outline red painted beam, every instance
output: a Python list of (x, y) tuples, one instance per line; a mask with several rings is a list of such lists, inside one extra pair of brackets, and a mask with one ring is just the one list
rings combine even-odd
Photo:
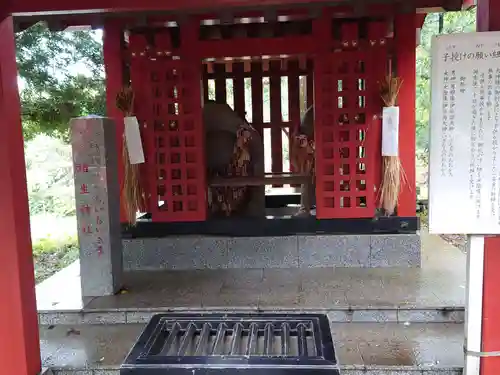
[(396, 64), (397, 76), (401, 77), (403, 82), (398, 99), (400, 110), (399, 151), (400, 160), (406, 176), (406, 180), (402, 187), (399, 200), (398, 211), (398, 216), (416, 216), (416, 166), (415, 162), (416, 142), (415, 116), (416, 86), (416, 25), (417, 18), (416, 14), (397, 15), (395, 22), (395, 36)]
[(416, 27), (418, 28), (422, 28), (425, 21), (425, 19), (427, 14), (423, 14), (421, 13), (416, 15)]
[(496, 0), (477, 0), (477, 31), (500, 31), (500, 1)]
[(200, 41), (196, 53), (200, 58), (244, 57), (247, 56), (263, 56), (270, 55), (274, 56), (283, 55), (313, 54), (315, 51), (314, 36), (294, 36), (292, 37), (262, 38), (242, 38), (239, 43), (235, 43), (235, 40), (220, 40)]
[[(50, 14), (65, 13), (70, 14), (74, 12), (93, 13), (108, 13), (121, 12), (144, 11), (191, 11), (203, 9), (208, 11), (224, 7), (256, 7), (286, 5), (304, 4), (304, 0), (218, 0), (214, 1), (200, 0), (185, 0), (181, 2), (173, 0), (144, 0), (140, 1), (132, 0), (93, 0), (68, 2), (64, 0), (46, 0), (42, 1), (34, 0), (17, 0), (11, 7), (12, 14), (25, 13), (45, 13)], [(325, 0), (313, 0), (308, 2), (310, 4), (314, 2), (321, 3)], [(348, 3), (350, 0), (338, 0), (339, 3)]]
[(6, 3), (0, 4), (0, 22), (5, 19), (6, 19), (9, 14), (9, 11), (11, 7), (11, 4), (8, 2), (4, 2)]
[[(500, 323), (497, 318), (500, 312), (500, 300), (498, 296), (500, 292), (500, 276), (498, 269), (500, 262), (500, 236), (485, 238), (484, 270), (483, 283), (483, 301), (482, 324), (482, 351), (488, 352), (493, 351), (497, 351), (500, 346)], [(500, 357), (487, 357), (481, 359), (481, 375), (496, 375), (500, 373)]]
[[(10, 12), (16, 15), (36, 13), (53, 14), (96, 13), (108, 13), (142, 11), (196, 11), (200, 10), (207, 11), (218, 10), (224, 7), (243, 8), (257, 8), (269, 6), (291, 6), (298, 5), (329, 4), (324, 0), (216, 0), (212, 1), (204, 0), (185, 0), (181, 2), (174, 0), (95, 0), (77, 1), (69, 2), (65, 0), (17, 0), (10, 6)], [(414, 7), (420, 9), (443, 7), (447, 1), (443, 0), (416, 0)], [(335, 5), (351, 4), (350, 0), (337, 0)]]
[[(500, 300), (498, 297), (500, 290), (500, 273), (498, 269), (500, 265), (500, 236), (494, 237), (485, 237), (485, 244), (483, 286), (482, 336), (482, 351), (497, 351), (500, 347), (500, 322), (497, 317), (500, 313)], [(500, 1), (496, 0), (477, 0), (477, 31), (500, 31)], [(500, 373), (500, 357), (487, 357), (481, 359), (481, 375), (496, 375)]]
[(0, 206), (2, 210), (0, 217), (0, 236), (2, 243), (0, 254), (0, 263), (2, 267), (0, 274), (0, 282), (3, 302), (0, 308), (0, 361), (2, 365), (1, 374), (31, 375), (38, 374), (41, 368), (38, 323), (36, 307), (35, 286), (26, 177), (26, 171), (17, 79), (16, 53), (12, 17), (0, 18), (0, 81), (0, 112), (2, 116), (2, 127), (3, 133), (0, 139), (0, 159), (2, 174), (0, 181)]
[(463, 10), (469, 9), (475, 6), (476, 6), (477, 2), (476, 0), (463, 0), (462, 8), (465, 9)]
[[(123, 114), (116, 106), (116, 97), (120, 90), (124, 87), (123, 76), (122, 46), (123, 32), (121, 25), (111, 20), (104, 24), (103, 43), (103, 51), (106, 79), (106, 96), (107, 116), (111, 118), (115, 121), (118, 157), (118, 174), (121, 193), (124, 185), (124, 170), (122, 153), (123, 151), (123, 137), (124, 131)], [(120, 221), (123, 223), (127, 221), (125, 203), (120, 196)]]

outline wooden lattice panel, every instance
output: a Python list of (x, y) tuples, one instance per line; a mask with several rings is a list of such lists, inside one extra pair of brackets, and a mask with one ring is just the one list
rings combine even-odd
[[(147, 106), (141, 104), (145, 103), (147, 97), (147, 86), (142, 83), (147, 81), (147, 64), (149, 57), (146, 53), (148, 48), (146, 39), (144, 35), (138, 35), (134, 34), (130, 36), (129, 50), (130, 54), (130, 78), (134, 92), (134, 94), (137, 99), (134, 108), (134, 113), (140, 121), (140, 131), (144, 149), (148, 151), (148, 138), (147, 134), (148, 130), (147, 123), (148, 114), (149, 112)], [(142, 202), (146, 205), (140, 208), (140, 212), (151, 212), (151, 205), (152, 201), (149, 197), (150, 190), (149, 187), (149, 177), (150, 165), (149, 165), (147, 156), (145, 153), (146, 161), (147, 162), (139, 165), (139, 182), (142, 189), (146, 195), (146, 199)]]
[(342, 52), (328, 55), (316, 67), (317, 82), (316, 111), (316, 141), (317, 163), (316, 167), (318, 216), (337, 217), (372, 217), (375, 209), (374, 199), (373, 170), (367, 154), (366, 138), (372, 114), (367, 102), (367, 81), (366, 67), (368, 54), (356, 52)]
[[(168, 34), (157, 34), (154, 46), (148, 46), (143, 56), (135, 54), (135, 58), (142, 59), (142, 63), (131, 64), (133, 88), (136, 93), (137, 112), (141, 121), (146, 122), (148, 128), (144, 142), (146, 149), (148, 168), (148, 180), (150, 207), (153, 221), (205, 221), (207, 211), (203, 129), (201, 114), (200, 69), (195, 60), (171, 55)], [(137, 39), (131, 38), (131, 50), (135, 51), (133, 44)], [(140, 68), (141, 72), (134, 72), (134, 67)], [(134, 82), (134, 76), (141, 80)]]
[(380, 117), (382, 104), (379, 93), (379, 81), (384, 78), (387, 61), (384, 38), (385, 24), (375, 23), (368, 25), (368, 38), (360, 41), (358, 35), (358, 23), (350, 23), (342, 26), (342, 39), (336, 52), (322, 52), (315, 60), (315, 131), (316, 147), (317, 217), (321, 219), (330, 218), (374, 217), (376, 211), (377, 201), (377, 189), (381, 174), (380, 137)]
[[(223, 63), (209, 63), (204, 65), (204, 80), (203, 84), (205, 101), (211, 99), (221, 103), (229, 103), (239, 115), (244, 118), (264, 136), (265, 128), (270, 130), (270, 143), (271, 169), (265, 172), (280, 173), (285, 172), (283, 166), (284, 153), (283, 146), (284, 141), (288, 142), (282, 132), (283, 128), (292, 134), (300, 124), (301, 116), (301, 91), (307, 99), (307, 103), (302, 103), (303, 109), (307, 109), (312, 104), (313, 94), (313, 71), (312, 60), (303, 56), (283, 59), (267, 60), (260, 60), (256, 58), (251, 62), (234, 61)], [(213, 82), (213, 91), (209, 90), (209, 81)], [(246, 108), (246, 103), (251, 103), (251, 108)], [(264, 90), (268, 92), (267, 99), (264, 95)], [(267, 110), (268, 118), (265, 122), (265, 114)], [(283, 84), (282, 79), (286, 79), (287, 85)], [(227, 84), (228, 80), (232, 81), (232, 86)], [(289, 170), (294, 171), (291, 165)], [(275, 188), (283, 185), (274, 185)], [(304, 87), (300, 87), (302, 82)], [(283, 100), (284, 96), (288, 100)]]
[[(381, 172), (380, 141), (380, 117), (382, 105), (378, 91), (378, 81), (384, 78), (388, 61), (386, 48), (387, 22), (350, 21), (333, 22), (326, 13), (313, 21), (313, 34), (282, 37), (277, 45), (263, 38), (252, 48), (274, 49), (278, 52), (284, 48), (293, 52), (284, 57), (280, 54), (264, 58), (241, 59), (241, 40), (200, 40), (196, 21), (181, 31), (179, 39), (171, 38), (168, 32), (162, 31), (146, 36), (132, 33), (129, 44), (132, 85), (136, 94), (136, 111), (144, 130), (148, 173), (147, 186), (150, 200), (149, 205), (154, 221), (180, 221), (203, 220), (207, 217), (203, 126), (201, 119), (201, 86), (204, 98), (229, 103), (241, 116), (245, 116), (260, 133), (269, 133), (272, 162), (269, 172), (283, 172), (282, 129), (292, 130), (298, 125), (306, 91), (307, 106), (312, 105), (314, 92), (315, 117), (317, 218), (371, 217), (375, 214), (377, 191)], [(293, 50), (304, 37), (308, 40), (301, 55)], [(229, 59), (211, 59), (212, 51), (216, 51), (215, 57), (223, 55)]]

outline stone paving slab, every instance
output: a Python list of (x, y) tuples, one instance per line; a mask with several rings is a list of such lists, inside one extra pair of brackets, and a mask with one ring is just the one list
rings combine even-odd
[[(333, 321), (340, 322), (407, 322), (464, 322), (464, 281), (458, 277), (452, 281), (447, 274), (440, 271), (421, 273), (414, 270), (395, 268), (376, 269), (330, 268), (312, 268), (307, 270), (289, 269), (271, 269), (172, 271), (150, 272), (140, 271), (126, 274), (127, 293), (114, 296), (98, 297), (84, 305), (75, 303), (75, 310), (67, 309), (67, 302), (60, 305), (58, 301), (67, 301), (64, 295), (52, 294), (43, 302), (39, 300), (40, 324), (55, 324), (118, 323), (137, 322), (138, 315), (149, 317), (156, 311), (273, 311), (277, 310), (326, 312), (331, 313)], [(66, 283), (70, 287), (77, 283)]]
[(340, 235), (294, 235), (275, 237), (218, 237), (197, 235), (173, 237), (123, 239), (123, 262), (125, 271), (149, 270), (164, 270), (219, 269), (234, 268), (238, 269), (271, 267), (276, 268), (299, 268), (332, 266), (341, 267), (421, 267), (421, 242), (419, 233), (409, 234)]
[[(343, 374), (356, 375), (366, 374), (387, 375), (400, 374), (423, 375), (457, 375), (462, 373), (463, 363), (463, 354), (464, 328), (462, 324), (446, 324), (424, 323), (407, 324), (385, 323), (332, 323), (331, 327), (339, 361)], [(55, 375), (118, 375), (119, 366), (145, 326), (144, 324), (116, 324), (112, 325), (61, 325), (40, 327), (42, 365), (52, 369)]]
[(148, 322), (152, 316), (158, 313), (176, 312), (181, 313), (204, 313), (208, 312), (219, 313), (271, 313), (275, 312), (298, 313), (320, 313), (328, 315), (331, 322), (340, 323), (382, 323), (389, 322), (406, 324), (407, 323), (464, 323), (464, 309), (459, 308), (450, 310), (428, 309), (413, 308), (409, 309), (359, 309), (353, 310), (348, 308), (326, 309), (295, 309), (279, 307), (270, 309), (262, 309), (256, 308), (229, 308), (225, 309), (193, 308), (151, 309), (134, 309), (123, 311), (90, 311), (56, 312), (39, 313), (39, 324), (44, 325), (71, 324), (132, 324)]
[(381, 268), (348, 268), (332, 267), (296, 269), (269, 268), (230, 270), (138, 271), (125, 273), (125, 281), (129, 291), (125, 294), (97, 298), (87, 301), (82, 301), (80, 289), (79, 267), (76, 263), (36, 287), (40, 324), (134, 323), (147, 321), (154, 312), (179, 311), (273, 311), (277, 310), (321, 312), (329, 313), (334, 322), (463, 322), (465, 299), (465, 255), (436, 236), (423, 235), (422, 268), (395, 267)]
[[(78, 296), (79, 284), (69, 279), (78, 277), (68, 276), (56, 283), (42, 284), (37, 290), (37, 299), (39, 311), (63, 311), (84, 309), (89, 310), (103, 309), (116, 310), (134, 308), (169, 308), (180, 307), (207, 308), (248, 306), (257, 305), (262, 308), (279, 306), (320, 308), (337, 307), (369, 307), (374, 308), (415, 307), (438, 308), (464, 306), (465, 292), (465, 278), (460, 273), (454, 274), (445, 271), (392, 268), (378, 269), (340, 268), (312, 268), (303, 270), (293, 269), (202, 270), (149, 272), (141, 271), (126, 273), (126, 280), (127, 293), (114, 296), (97, 297), (84, 306)], [(59, 287), (65, 283), (64, 291)], [(78, 268), (72, 266), (76, 274)]]

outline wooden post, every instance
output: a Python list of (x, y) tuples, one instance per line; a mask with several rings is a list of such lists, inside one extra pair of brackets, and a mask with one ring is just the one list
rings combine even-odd
[[(107, 116), (115, 121), (118, 159), (118, 175), (120, 187), (120, 192), (122, 191), (124, 182), (124, 168), (122, 156), (123, 148), (123, 135), (124, 131), (123, 114), (116, 108), (116, 95), (122, 88), (124, 84), (124, 71), (122, 55), (123, 31), (121, 25), (114, 21), (107, 21), (104, 26), (103, 43), (103, 51), (106, 79), (106, 102)], [(124, 201), (120, 198), (120, 220), (123, 224), (127, 219)]]
[[(279, 173), (283, 172), (283, 158), (282, 135), (282, 125), (283, 121), (282, 117), (281, 98), (281, 61), (271, 61), (269, 65), (270, 67), (269, 87), (270, 99), (270, 116), (271, 124), (270, 122), (271, 148), (271, 158), (272, 162), (271, 169), (272, 173)], [(283, 185), (273, 185), (273, 187), (283, 187)]]
[(415, 161), (416, 149), (415, 103), (416, 101), (416, 37), (417, 17), (415, 13), (397, 15), (395, 21), (395, 41), (396, 63), (396, 73), (403, 81), (400, 93), (398, 99), (398, 104), (400, 108), (399, 149), (400, 160), (406, 176), (406, 180), (402, 185), (397, 212), (398, 216), (416, 216), (416, 165)]
[(318, 18), (313, 21), (313, 33), (315, 38), (318, 42), (317, 47), (318, 51), (314, 61), (314, 95), (315, 108), (314, 109), (314, 130), (316, 150), (315, 157), (315, 166), (316, 174), (315, 178), (316, 186), (316, 204), (317, 210), (316, 215), (318, 219), (328, 219), (335, 216), (335, 208), (333, 190), (328, 191), (324, 188), (326, 184), (333, 185), (333, 172), (327, 174), (323, 172), (327, 169), (326, 162), (332, 162), (333, 155), (325, 155), (323, 130), (324, 126), (331, 112), (326, 109), (326, 106), (318, 104), (324, 101), (337, 99), (325, 97), (331, 94), (333, 90), (330, 86), (328, 91), (322, 89), (326, 78), (329, 78), (330, 68), (328, 58), (328, 48), (331, 44), (330, 19), (329, 14), (323, 14)]
[(2, 210), (0, 217), (0, 237), (2, 241), (2, 249), (0, 253), (0, 262), (3, 266), (0, 275), (0, 282), (3, 292), (3, 303), (0, 309), (0, 360), (2, 364), (2, 374), (31, 375), (38, 374), (41, 367), (33, 260), (31, 239), (23, 137), (20, 113), (20, 104), (17, 83), (16, 53), (14, 39), (13, 22), (11, 17), (3, 18), (0, 13), (0, 74), (0, 110), (3, 135), (0, 139), (0, 159), (3, 173), (0, 182), (0, 206)]
[[(497, 297), (500, 283), (500, 275), (497, 268), (500, 264), (500, 236), (485, 237), (484, 251), (482, 317), (482, 352), (496, 351), (500, 350), (500, 322), (497, 317), (500, 312), (500, 301)], [(500, 31), (500, 2), (497, 0), (477, 0), (477, 31)], [(500, 357), (486, 357), (481, 359), (481, 375), (497, 375), (500, 371)]]
[[(500, 301), (497, 297), (500, 283), (500, 274), (497, 269), (500, 264), (500, 236), (485, 238), (484, 267), (483, 285), (482, 338), (482, 351), (498, 351), (500, 347), (500, 322), (497, 317), (500, 312)], [(477, 31), (500, 31), (500, 2), (497, 0), (477, 0)], [(481, 359), (481, 375), (497, 375), (500, 371), (500, 357), (488, 357)]]

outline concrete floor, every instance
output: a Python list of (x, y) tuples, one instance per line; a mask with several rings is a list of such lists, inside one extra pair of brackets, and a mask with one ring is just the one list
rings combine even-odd
[[(460, 375), (463, 368), (463, 310), (465, 294), (465, 255), (457, 249), (448, 245), (438, 237), (423, 234), (422, 268), (334, 268), (227, 270), (215, 270), (160, 272), (135, 272), (127, 274), (128, 292), (117, 296), (102, 297), (82, 302), (80, 292), (79, 267), (75, 264), (37, 287), (37, 299), (40, 316), (41, 351), (44, 366), (51, 367), (55, 375), (118, 375), (120, 365), (148, 320), (156, 311), (175, 310), (202, 310), (245, 311), (249, 309), (275, 310), (320, 311), (327, 312), (331, 322), (352, 322), (331, 324), (337, 352), (343, 375)], [(461, 310), (461, 317), (442, 314), (453, 309)], [(460, 322), (446, 324), (445, 320)]]
[[(462, 373), (463, 363), (463, 324), (412, 324), (408, 325), (389, 323), (341, 323), (331, 325), (337, 356), (342, 369), (342, 374), (357, 375), (365, 374), (390, 375), (400, 374), (425, 375), (457, 375)], [(116, 325), (54, 326), (40, 326), (42, 360), (44, 366), (50, 367), (56, 374), (73, 375), (118, 375), (118, 368), (144, 327), (142, 324), (114, 324)]]
[(422, 234), (422, 268), (365, 268), (243, 269), (176, 271), (150, 271), (130, 272), (126, 274), (127, 293), (115, 296), (99, 297), (83, 303), (80, 292), (79, 267), (77, 263), (37, 286), (37, 301), (39, 311), (45, 312), (91, 310), (115, 310), (201, 308), (206, 309), (247, 308), (276, 309), (383, 308), (405, 307), (434, 308), (463, 307), (465, 299), (465, 254), (438, 237)]

